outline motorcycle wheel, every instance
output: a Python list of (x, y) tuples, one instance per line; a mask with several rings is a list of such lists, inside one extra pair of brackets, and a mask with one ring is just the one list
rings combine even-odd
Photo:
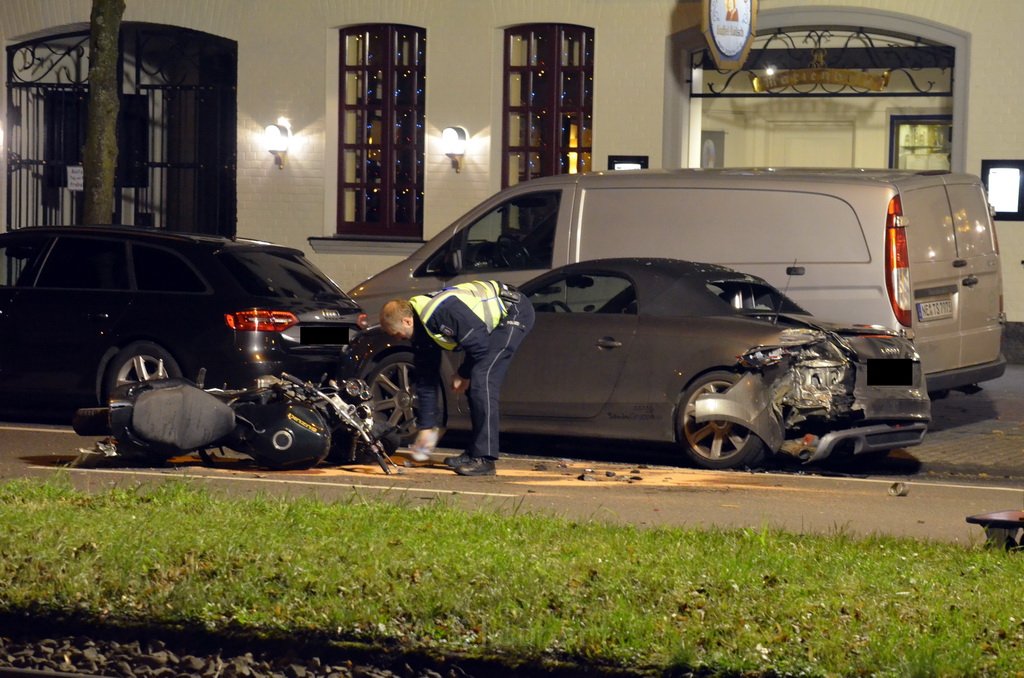
[(328, 453), (325, 459), (328, 462), (334, 464), (344, 464), (351, 463), (355, 460), (356, 452), (353, 446), (354, 439), (352, 435), (346, 432), (340, 430), (332, 431), (331, 442)]

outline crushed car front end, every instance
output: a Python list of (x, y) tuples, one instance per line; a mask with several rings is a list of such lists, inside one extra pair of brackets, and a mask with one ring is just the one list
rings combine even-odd
[(822, 323), (798, 322), (780, 330), (776, 342), (753, 347), (738, 358), (736, 366), (743, 378), (727, 392), (703, 395), (696, 403), (696, 420), (727, 420), (746, 426), (764, 441), (770, 451), (789, 454), (809, 463), (837, 453), (862, 454), (921, 444), (930, 419), (930, 403), (918, 353), (911, 342), (887, 330), (871, 327), (840, 327)]

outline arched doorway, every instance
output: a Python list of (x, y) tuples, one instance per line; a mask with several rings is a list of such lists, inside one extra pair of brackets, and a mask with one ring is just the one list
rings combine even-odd
[[(757, 37), (740, 76), (748, 91), (708, 95), (709, 79), (719, 78), (715, 86), (721, 88), (728, 77), (702, 68), (700, 55), (706, 44), (697, 26), (672, 35), (668, 40), (663, 155), (665, 167), (695, 167), (714, 162), (731, 166), (801, 164), (841, 166), (899, 166), (900, 162), (925, 165), (945, 163), (945, 167), (919, 167), (964, 171), (969, 34), (906, 15), (870, 10), (837, 7), (783, 9), (760, 12), (757, 21)], [(755, 93), (750, 87), (750, 75), (763, 74), (770, 56), (789, 55), (789, 68), (810, 67), (808, 61), (819, 46), (826, 59), (836, 59), (829, 67), (902, 71), (898, 85), (888, 91), (836, 87)], [(932, 158), (899, 158), (899, 143), (917, 128), (899, 126), (903, 123), (931, 128), (929, 140), (940, 142)], [(822, 161), (807, 163), (808, 157)]]
[[(237, 46), (234, 41), (183, 28), (129, 22), (122, 25), (120, 41), (121, 111), (118, 123), (119, 151), (113, 223), (233, 236), (236, 230)], [(7, 50), (7, 230), (32, 225), (79, 224), (84, 204), (80, 183), (87, 114), (89, 31), (85, 30), (45, 36), (10, 46)]]

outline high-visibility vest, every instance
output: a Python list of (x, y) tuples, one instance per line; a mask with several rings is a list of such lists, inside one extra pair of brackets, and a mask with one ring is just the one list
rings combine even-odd
[[(493, 331), (507, 312), (499, 295), (500, 284), (494, 281), (474, 281), (455, 285), (429, 295), (418, 295), (410, 299), (410, 303), (425, 327), (429, 319), (441, 303), (448, 299), (455, 297), (462, 301), (484, 324), (489, 332)], [(454, 350), (459, 344), (442, 334), (432, 332), (428, 329), (428, 333), (435, 342), (445, 350)]]

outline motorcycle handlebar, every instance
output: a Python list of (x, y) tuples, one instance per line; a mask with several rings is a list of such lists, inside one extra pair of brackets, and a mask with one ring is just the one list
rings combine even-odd
[(309, 388), (311, 385), (288, 373), (282, 372), (280, 376), (283, 379), (303, 388)]

